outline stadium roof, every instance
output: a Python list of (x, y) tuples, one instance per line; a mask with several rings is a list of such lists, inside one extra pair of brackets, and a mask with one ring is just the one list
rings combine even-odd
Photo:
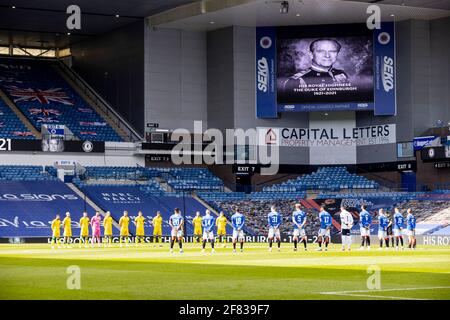
[(414, 7), (423, 8), (440, 9), (445, 10), (450, 10), (450, 1), (446, 0), (344, 0), (346, 1), (350, 1), (363, 2), (373, 4), (381, 4), (394, 5)]
[[(65, 48), (83, 40), (149, 17), (150, 24), (156, 26), (189, 30), (212, 30), (233, 25), (248, 26), (295, 25), (364, 22), (367, 17), (366, 9), (369, 4), (378, 4), (381, 8), (384, 21), (412, 19), (435, 19), (450, 16), (450, 0), (289, 0), (290, 9), (288, 14), (279, 14), (280, 1), (272, 0), (210, 0), (206, 1), (184, 0), (41, 0), (0, 0), (0, 46), (13, 44), (18, 46), (44, 48)], [(66, 9), (71, 4), (79, 5), (82, 12), (82, 26), (81, 30), (67, 32), (66, 23), (67, 16)]]
[[(184, 7), (157, 14), (149, 18), (150, 24), (155, 26), (191, 30), (213, 30), (233, 25), (246, 26), (273, 26), (348, 23), (365, 22), (368, 16), (366, 9), (371, 4), (376, 4), (380, 7), (383, 21), (398, 21), (410, 19), (419, 19), (428, 20), (442, 18), (450, 16), (450, 1), (446, 0), (421, 1), (411, 0), (365, 0), (361, 1), (341, 0), (290, 0), (289, 14), (280, 14), (280, 1), (262, 0), (238, 0), (222, 2), (218, 0), (211, 0), (204, 11), (197, 3), (190, 4)], [(192, 9), (187, 10), (188, 6)]]
[[(89, 37), (107, 32), (133, 22), (141, 20), (150, 15), (189, 3), (195, 0), (38, 0), (0, 0), (0, 46), (12, 44), (25, 47), (60, 48), (67, 48), (73, 43), (81, 41)], [(67, 7), (75, 3), (81, 8), (82, 18), (81, 30), (69, 31), (66, 27), (66, 20), (69, 15), (66, 12)], [(70, 31), (71, 35), (66, 35)]]

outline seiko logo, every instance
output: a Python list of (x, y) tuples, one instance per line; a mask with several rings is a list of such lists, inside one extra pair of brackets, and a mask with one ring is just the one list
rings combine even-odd
[(258, 90), (263, 92), (267, 92), (268, 88), (268, 78), (269, 70), (268, 63), (267, 59), (264, 57), (258, 60), (258, 74), (257, 78), (258, 84), (257, 83)]
[(382, 79), (384, 91), (387, 92), (391, 91), (394, 87), (394, 61), (392, 58), (385, 56), (383, 59), (383, 72)]
[(389, 33), (385, 32), (383, 32), (379, 34), (378, 39), (379, 43), (385, 45), (389, 43), (391, 38)]
[(74, 195), (69, 195), (71, 194), (66, 195), (52, 194), (51, 195), (47, 194), (0, 194), (0, 201), (44, 201), (65, 200), (78, 200), (78, 198)]
[(270, 37), (266, 36), (264, 37), (262, 37), (260, 41), (260, 44), (262, 48), (267, 49), (271, 47), (272, 43), (272, 41)]

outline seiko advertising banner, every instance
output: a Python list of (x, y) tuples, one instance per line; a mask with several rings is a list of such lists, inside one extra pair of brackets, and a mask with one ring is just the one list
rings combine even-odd
[(307, 26), (263, 27), (256, 28), (256, 113), (258, 118), (277, 118), (277, 112), (314, 111), (359, 111), (376, 110), (376, 114), (393, 116), (396, 112), (395, 97), (395, 35), (394, 23), (383, 23), (380, 30), (369, 30), (365, 24), (348, 24)]
[(395, 22), (387, 22), (381, 24), (381, 29), (375, 29), (374, 36), (375, 68), (375, 107), (374, 114), (377, 116), (392, 115), (397, 115), (396, 98), (396, 71), (395, 28)]
[(257, 118), (277, 118), (276, 83), (276, 28), (270, 27), (264, 27), (260, 28), (256, 28), (256, 98), (257, 103), (256, 114)]
[(359, 146), (374, 145), (396, 143), (396, 124), (387, 124), (385, 125), (378, 125), (363, 127), (324, 128), (289, 128), (257, 127), (259, 145), (273, 145), (287, 147), (311, 147), (338, 146), (346, 147), (351, 146)]

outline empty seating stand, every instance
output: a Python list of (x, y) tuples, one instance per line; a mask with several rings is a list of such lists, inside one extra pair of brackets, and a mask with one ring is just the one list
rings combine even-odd
[(13, 165), (2, 165), (0, 168), (0, 181), (57, 181), (58, 179), (54, 176), (49, 174), (48, 172), (44, 171), (42, 166)]
[(57, 124), (66, 125), (80, 140), (103, 141), (122, 141), (122, 139), (110, 125), (64, 80), (52, 66), (51, 62), (35, 60), (1, 58), (0, 63), (0, 76), (11, 80), (7, 82), (0, 82), (0, 87), (37, 129), (40, 132), (42, 124)]
[[(159, 178), (169, 184), (174, 190), (174, 194), (190, 191), (200, 191), (204, 190), (209, 191), (223, 191), (224, 186), (222, 181), (211, 173), (208, 169), (202, 168), (184, 168), (168, 167), (164, 168), (146, 167), (119, 167), (115, 166), (107, 167), (101, 167), (87, 166), (84, 174), (74, 181), (78, 185), (95, 184), (95, 180), (99, 181), (102, 185), (108, 184), (108, 181), (116, 185), (119, 180), (128, 181), (135, 181), (139, 184), (142, 191), (151, 194), (168, 194), (155, 179)], [(46, 169), (53, 174), (51, 175), (56, 175), (55, 170), (51, 167)]]
[(263, 191), (271, 191), (290, 192), (310, 190), (338, 191), (342, 189), (376, 189), (380, 186), (376, 182), (369, 180), (365, 177), (349, 173), (345, 167), (322, 167), (312, 174), (300, 176), (296, 179), (292, 179), (282, 183), (266, 187), (264, 187)]
[(224, 187), (223, 182), (217, 177), (212, 174), (208, 169), (202, 168), (171, 168), (168, 172), (169, 176), (167, 180), (168, 184), (172, 186), (175, 190), (179, 191), (188, 190), (208, 190), (223, 191)]
[(35, 139), (34, 135), (29, 131), (18, 117), (9, 107), (4, 101), (0, 99), (0, 138), (23, 139)]

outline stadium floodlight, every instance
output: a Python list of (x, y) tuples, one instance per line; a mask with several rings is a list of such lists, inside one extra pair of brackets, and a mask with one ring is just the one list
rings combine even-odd
[(280, 13), (283, 14), (288, 14), (289, 10), (289, 2), (287, 1), (282, 1), (280, 5)]

